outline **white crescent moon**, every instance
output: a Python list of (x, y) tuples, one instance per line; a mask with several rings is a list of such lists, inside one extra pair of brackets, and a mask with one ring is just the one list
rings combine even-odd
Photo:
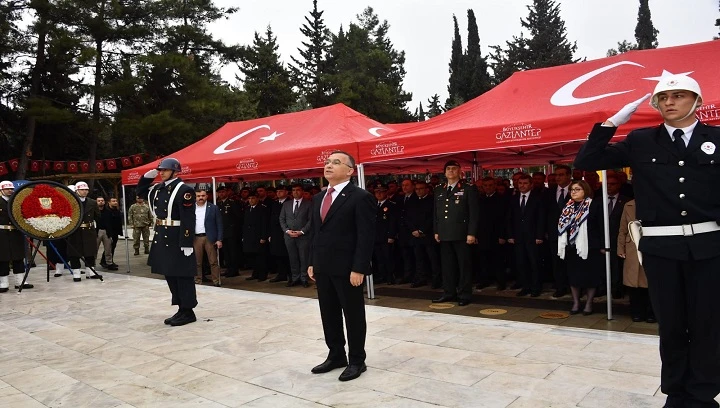
[(373, 127), (368, 130), (370, 134), (371, 134), (376, 137), (380, 137), (383, 135), (379, 134), (380, 129), (381, 130), (389, 130), (383, 127)]
[(244, 146), (239, 147), (231, 149), (227, 149), (227, 147), (236, 141), (249, 134), (257, 130), (265, 128), (265, 129), (270, 130), (270, 125), (259, 125), (240, 134), (232, 138), (218, 147), (214, 150), (214, 154), (218, 155), (220, 154), (229, 153), (233, 151), (238, 150), (244, 147)]
[(622, 61), (603, 67), (599, 68), (583, 75), (569, 82), (556, 91), (550, 99), (550, 103), (555, 106), (570, 106), (582, 104), (616, 95), (632, 92), (633, 90), (615, 92), (584, 98), (577, 98), (572, 95), (574, 91), (583, 84), (592, 78), (604, 72), (615, 68), (622, 65), (631, 65), (644, 68), (644, 66), (630, 61)]

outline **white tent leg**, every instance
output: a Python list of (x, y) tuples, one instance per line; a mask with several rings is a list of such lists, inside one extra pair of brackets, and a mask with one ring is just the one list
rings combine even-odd
[(609, 221), (609, 214), (607, 210), (608, 206), (607, 175), (607, 171), (603, 169), (601, 173), (602, 179), (603, 202), (604, 214), (603, 220), (604, 222), (605, 261), (606, 269), (606, 292), (607, 314), (607, 320), (613, 320), (612, 303), (612, 296), (610, 258), (610, 244)]
[[(365, 189), (365, 173), (363, 164), (357, 164), (357, 169), (358, 185), (360, 189)], [(373, 274), (369, 275), (366, 275), (367, 289), (367, 293), (368, 299), (375, 299), (374, 287), (373, 278)]]
[(122, 190), (123, 210), (123, 218), (124, 236), (126, 251), (126, 262), (127, 268), (126, 273), (130, 273), (130, 257), (129, 253), (128, 230), (128, 223), (127, 214), (128, 210), (125, 185), (122, 185)]

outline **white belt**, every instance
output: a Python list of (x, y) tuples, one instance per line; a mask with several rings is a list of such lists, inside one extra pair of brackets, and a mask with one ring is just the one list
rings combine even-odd
[(708, 221), (708, 222), (670, 226), (642, 227), (642, 237), (651, 236), (690, 236), (698, 234), (716, 231), (720, 231), (720, 225), (715, 221)]
[(156, 225), (161, 226), (175, 226), (173, 227), (181, 226), (181, 221), (177, 220), (158, 219), (157, 221), (156, 219)]

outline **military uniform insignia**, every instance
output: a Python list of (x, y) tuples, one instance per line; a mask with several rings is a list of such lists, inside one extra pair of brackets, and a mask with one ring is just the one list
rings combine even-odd
[(185, 193), (183, 197), (184, 197), (185, 200), (191, 200), (192, 198), (192, 194), (188, 192), (186, 193)]
[(715, 144), (711, 142), (704, 142), (701, 146), (701, 150), (707, 154), (710, 155), (714, 153), (716, 148)]

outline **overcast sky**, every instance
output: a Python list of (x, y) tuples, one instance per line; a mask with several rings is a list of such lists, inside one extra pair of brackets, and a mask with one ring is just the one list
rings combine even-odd
[[(387, 20), (390, 25), (389, 37), (397, 50), (404, 50), (406, 54), (404, 89), (414, 95), (409, 107), (412, 113), (421, 101), (427, 107), (427, 99), (435, 93), (440, 94), (443, 104), (447, 96), (448, 69), (453, 33), (452, 14), (457, 15), (463, 41), (463, 48), (467, 47), (467, 10), (472, 7), (477, 18), (483, 55), (489, 55), (489, 46), (502, 44), (521, 32), (520, 19), (528, 16), (527, 6), (532, 0), (388, 0), (378, 1), (318, 0), (318, 8), (324, 11), (325, 24), (335, 33), (342, 24), (346, 28), (366, 6), (372, 6), (381, 20)], [(299, 56), (297, 49), (305, 38), (299, 30), (312, 7), (312, 0), (214, 0), (218, 6), (241, 8), (232, 18), (212, 24), (210, 30), (229, 44), (251, 44), (255, 31), (262, 33), (269, 24), (277, 36), (281, 58), (286, 62), (290, 61), (290, 55)], [(562, 17), (566, 24), (569, 40), (578, 42), (577, 58), (595, 59), (605, 57), (607, 50), (623, 40), (633, 41), (639, 2), (635, 0), (559, 0)], [(713, 25), (720, 16), (717, 0), (649, 0), (653, 23), (659, 31), (659, 47), (665, 47), (707, 41), (718, 35), (718, 28)], [(235, 69), (227, 67), (222, 72), (225, 79), (234, 84)]]

